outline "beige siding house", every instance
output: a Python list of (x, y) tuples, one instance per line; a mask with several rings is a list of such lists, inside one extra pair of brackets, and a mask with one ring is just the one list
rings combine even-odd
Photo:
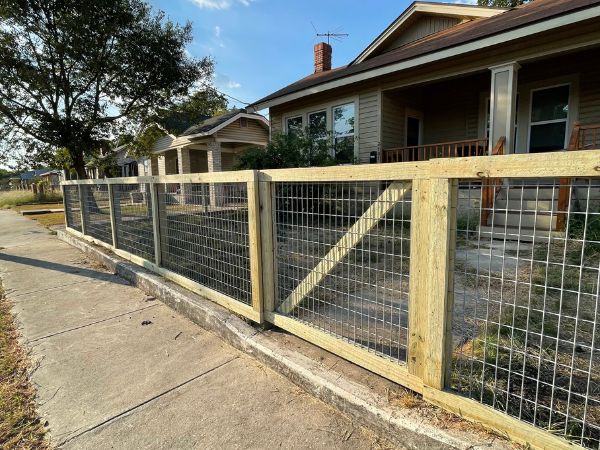
[(238, 163), (240, 153), (252, 147), (264, 147), (268, 143), (269, 135), (269, 123), (266, 118), (258, 114), (250, 113), (240, 110), (236, 110), (210, 118), (201, 123), (188, 128), (179, 136), (167, 135), (157, 140), (154, 145), (153, 150), (154, 156), (138, 163), (138, 175), (163, 175), (225, 171), (235, 169)]
[[(353, 136), (355, 144), (355, 159), (359, 162), (415, 161), (438, 157), (483, 155), (492, 152), (502, 138), (504, 145), (498, 147), (503, 154), (567, 150), (570, 143), (579, 148), (598, 147), (600, 134), (594, 131), (600, 119), (600, 0), (537, 0), (519, 7), (506, 9), (439, 3), (415, 2), (347, 66), (328, 70), (331, 61), (321, 61), (324, 51), (315, 56), (315, 73), (275, 92), (251, 105), (251, 110), (269, 109), (272, 133), (287, 132), (290, 127), (309, 126), (320, 113), (333, 135)], [(570, 140), (577, 123), (579, 139)]]

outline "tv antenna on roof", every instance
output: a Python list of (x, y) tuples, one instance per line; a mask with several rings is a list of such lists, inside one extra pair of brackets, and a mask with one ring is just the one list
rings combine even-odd
[(339, 27), (333, 31), (328, 31), (324, 33), (319, 33), (314, 25), (311, 20), (311, 24), (314, 30), (317, 37), (327, 37), (327, 43), (330, 44), (330, 40), (333, 40), (340, 41), (345, 38), (349, 36), (349, 34), (347, 33), (341, 33), (341, 27)]

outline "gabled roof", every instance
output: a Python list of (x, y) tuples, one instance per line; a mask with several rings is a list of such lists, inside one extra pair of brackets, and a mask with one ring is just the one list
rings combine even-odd
[[(491, 17), (467, 22), (430, 35), (390, 51), (363, 61), (336, 69), (308, 76), (261, 99), (249, 106), (250, 110), (258, 110), (288, 101), (292, 97), (296, 98), (330, 88), (357, 81), (358, 75), (365, 78), (377, 76), (383, 73), (397, 71), (403, 66), (407, 67), (419, 65), (426, 59), (430, 62), (448, 57), (451, 49), (454, 53), (459, 49), (464, 53), (480, 49), (480, 42), (487, 38), (494, 41), (486, 45), (496, 45), (502, 41), (496, 39), (496, 35), (510, 36), (510, 33), (517, 34), (517, 30), (527, 29), (531, 35), (538, 32), (545, 27), (533, 26), (546, 21), (548, 27), (555, 27), (555, 21), (564, 25), (567, 21), (557, 19), (570, 14), (574, 23), (585, 20), (600, 17), (600, 0), (537, 0), (532, 2), (506, 11)], [(593, 13), (588, 10), (594, 8)], [(523, 30), (523, 35), (528, 35)]]
[(180, 136), (194, 136), (211, 135), (238, 119), (243, 117), (245, 118), (258, 120), (261, 123), (267, 128), (269, 127), (268, 123), (262, 115), (253, 113), (246, 113), (245, 110), (235, 109), (227, 113), (209, 118), (198, 124), (190, 127), (183, 132)]
[(400, 34), (414, 23), (419, 18), (425, 16), (437, 16), (455, 18), (464, 21), (469, 21), (474, 19), (491, 17), (506, 11), (506, 8), (483, 7), (474, 5), (415, 1), (393, 22), (364, 50), (359, 55), (355, 60), (349, 64), (352, 65), (362, 62), (386, 45), (391, 38)]
[(43, 168), (41, 169), (37, 169), (24, 172), (21, 173), (16, 176), (21, 180), (31, 180), (38, 177), (42, 174), (49, 171), (51, 169), (47, 168)]

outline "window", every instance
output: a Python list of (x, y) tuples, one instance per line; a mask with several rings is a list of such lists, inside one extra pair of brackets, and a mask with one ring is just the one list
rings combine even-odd
[(529, 141), (529, 152), (533, 153), (560, 150), (564, 149), (567, 132), (570, 85), (560, 86), (536, 90), (532, 91), (531, 104), (531, 111)]
[(327, 131), (327, 111), (317, 111), (319, 112), (308, 113), (308, 127), (311, 134), (313, 136), (317, 139), (322, 139), (326, 137)]
[(243, 117), (241, 118), (240, 119), (240, 127), (242, 128), (246, 128), (248, 125), (247, 120), (248, 119)]
[(342, 105), (333, 108), (333, 129), (334, 145), (335, 159), (341, 163), (350, 163), (354, 161), (354, 136), (355, 114), (355, 109), (354, 102)]
[(291, 117), (287, 119), (286, 123), (287, 129), (287, 133), (292, 134), (302, 132), (303, 128), (303, 117), (301, 116), (297, 116), (295, 117)]

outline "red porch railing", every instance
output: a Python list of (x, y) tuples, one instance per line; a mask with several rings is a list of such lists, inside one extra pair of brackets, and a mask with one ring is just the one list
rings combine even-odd
[(382, 162), (387, 163), (396, 162), (419, 161), (425, 161), (435, 158), (465, 157), (472, 156), (484, 156), (488, 154), (488, 139), (473, 139), (471, 140), (455, 141), (449, 142), (412, 146), (384, 149), (382, 155)]
[[(591, 149), (596, 149), (600, 148), (600, 124), (581, 125), (577, 123), (573, 127), (567, 151), (577, 151)], [(560, 186), (558, 196), (556, 231), (565, 231), (566, 225), (567, 210), (569, 203), (571, 178), (561, 178), (559, 181)]]

